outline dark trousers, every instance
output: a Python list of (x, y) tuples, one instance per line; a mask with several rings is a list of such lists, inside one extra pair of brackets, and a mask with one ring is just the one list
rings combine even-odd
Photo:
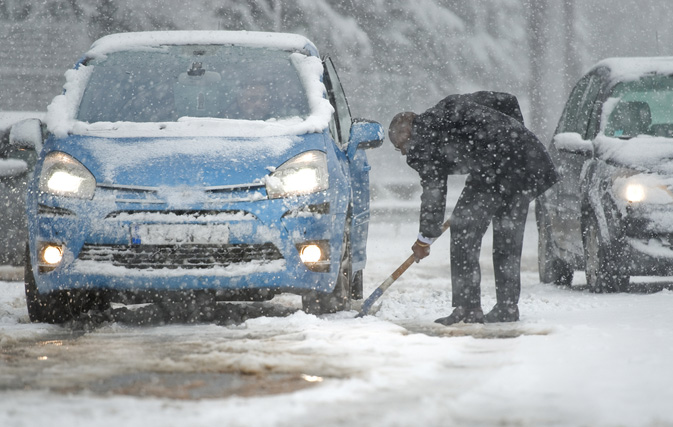
[(521, 290), (520, 269), (524, 231), (530, 200), (528, 196), (519, 193), (505, 197), (499, 194), (482, 190), (473, 186), (468, 182), (462, 192), (451, 215), (451, 252), (452, 306), (479, 307), (481, 292), (480, 286), (481, 274), (479, 261), (482, 239), (492, 220), (493, 226), (493, 260), (497, 302), (501, 304), (517, 304)]

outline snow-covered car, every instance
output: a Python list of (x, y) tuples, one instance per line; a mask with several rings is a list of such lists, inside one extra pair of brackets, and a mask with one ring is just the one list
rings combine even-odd
[(116, 34), (100, 38), (66, 76), (65, 91), (50, 103), (44, 125), (35, 119), (14, 125), (11, 143), (19, 147), (37, 147), (39, 154), (27, 202), (29, 243), (25, 275), (28, 310), (33, 321), (61, 322), (89, 309), (106, 307), (112, 301), (145, 302), (199, 295), (211, 300), (261, 300), (282, 292), (301, 294), (305, 311), (321, 314), (349, 308), (351, 297), (360, 297), (369, 219), (369, 167), (364, 149), (381, 145), (384, 129), (376, 122), (352, 120), (346, 98), (331, 59), (320, 57), (314, 44), (301, 35), (275, 33), (212, 31), (178, 31)]
[(9, 135), (11, 127), (14, 123), (31, 118), (42, 118), (45, 113), (28, 111), (0, 111), (0, 213), (0, 265), (20, 266), (24, 264), (25, 247), (28, 235), (27, 231), (25, 203), (28, 181), (31, 177), (36, 158), (35, 150), (21, 150), (9, 145)]
[(570, 286), (574, 271), (584, 269), (589, 287), (596, 292), (612, 292), (626, 290), (631, 276), (673, 275), (673, 57), (652, 58), (609, 58), (598, 63), (580, 79), (570, 94), (554, 136), (548, 149), (562, 176), (562, 180), (537, 201), (536, 210), (539, 239), (539, 271), (541, 281)]

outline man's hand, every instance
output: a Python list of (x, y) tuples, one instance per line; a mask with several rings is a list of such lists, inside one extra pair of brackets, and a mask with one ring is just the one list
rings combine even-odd
[(412, 247), (413, 255), (417, 264), (421, 260), (426, 257), (430, 254), (430, 245), (419, 240), (417, 240)]

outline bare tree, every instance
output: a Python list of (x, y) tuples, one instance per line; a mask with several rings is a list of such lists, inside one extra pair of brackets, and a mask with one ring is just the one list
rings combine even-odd
[(576, 18), (575, 10), (576, 12), (575, 0), (564, 0), (563, 5), (563, 18), (564, 24), (563, 26), (564, 40), (564, 94), (566, 98), (580, 76), (582, 66), (577, 46), (577, 30), (575, 26)]
[(547, 37), (547, 21), (546, 17), (547, 5), (547, 0), (525, 0), (525, 4), (528, 12), (528, 18), (527, 27), (529, 44), (530, 72), (530, 77), (528, 90), (530, 103), (530, 121), (527, 126), (541, 138), (546, 138), (548, 130), (545, 113), (544, 84), (544, 65), (546, 61)]

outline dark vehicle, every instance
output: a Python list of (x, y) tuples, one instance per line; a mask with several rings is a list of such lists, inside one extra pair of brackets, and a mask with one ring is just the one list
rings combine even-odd
[(30, 118), (41, 118), (44, 114), (37, 112), (25, 112), (13, 111), (11, 112), (0, 112), (0, 213), (0, 265), (22, 266), (24, 263), (25, 247), (28, 236), (25, 209), (25, 200), (28, 181), (32, 174), (36, 158), (35, 150), (21, 150), (9, 145), (10, 128), (16, 122)]
[(536, 205), (536, 214), (539, 237), (538, 256), (540, 280), (566, 286), (571, 285), (574, 271), (584, 269), (589, 287), (593, 292), (617, 292), (626, 290), (631, 276), (667, 276), (673, 273), (673, 58), (611, 58), (599, 62), (578, 82), (570, 95), (548, 150), (563, 179), (539, 199)]

